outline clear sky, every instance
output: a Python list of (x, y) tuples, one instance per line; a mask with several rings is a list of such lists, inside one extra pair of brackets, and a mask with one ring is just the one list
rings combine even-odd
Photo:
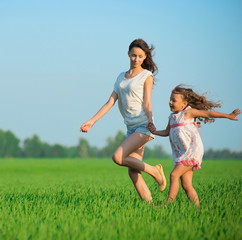
[[(88, 1), (76, 0), (50, 0), (34, 1), (0, 0), (0, 28), (1, 32), (0, 43), (0, 129), (11, 130), (22, 140), (35, 134), (50, 144), (58, 143), (68, 146), (77, 145), (79, 137), (85, 137), (92, 146), (103, 147), (106, 143), (107, 137), (115, 135), (118, 130), (126, 131), (123, 121), (116, 104), (110, 112), (98, 122), (88, 134), (80, 133), (79, 129), (82, 123), (90, 118), (107, 100), (112, 92), (114, 83), (118, 74), (129, 69), (128, 46), (135, 38), (143, 38), (147, 43), (156, 46), (154, 59), (160, 69), (152, 97), (153, 111), (157, 128), (162, 129), (166, 127), (170, 111), (168, 103), (171, 90), (180, 83), (191, 85), (200, 92), (207, 92), (213, 100), (222, 100), (223, 106), (218, 110), (228, 113), (238, 107), (242, 109), (242, 0), (199, 0), (195, 1), (179, 0), (170, 1), (160, 0), (121, 0), (92, 0)], [(242, 115), (239, 122), (233, 122), (226, 119), (218, 119), (212, 124), (203, 125), (201, 132), (205, 148), (242, 150)], [(147, 145), (161, 144), (170, 153), (169, 139), (157, 137)]]

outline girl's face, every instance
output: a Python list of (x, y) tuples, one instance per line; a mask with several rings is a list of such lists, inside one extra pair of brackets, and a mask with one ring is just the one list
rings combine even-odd
[(188, 103), (189, 102), (185, 101), (183, 95), (179, 94), (172, 93), (170, 98), (169, 105), (172, 112), (177, 113), (178, 113), (185, 109)]
[(133, 47), (128, 53), (130, 60), (130, 67), (132, 68), (136, 68), (141, 67), (142, 64), (146, 57), (146, 55), (144, 51), (140, 48), (136, 47)]

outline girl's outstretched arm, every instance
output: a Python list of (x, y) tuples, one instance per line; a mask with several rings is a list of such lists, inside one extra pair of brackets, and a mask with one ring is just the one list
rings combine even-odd
[(80, 130), (82, 132), (87, 132), (91, 129), (95, 122), (96, 122), (108, 112), (113, 106), (118, 98), (117, 92), (113, 91), (109, 99), (100, 109), (91, 119), (81, 125)]
[(156, 130), (156, 128), (154, 124), (153, 123), (149, 123), (147, 127), (148, 130), (155, 135), (156, 135), (160, 136), (165, 137), (169, 136), (170, 128), (169, 121), (165, 130)]
[(235, 109), (232, 113), (228, 114), (219, 112), (208, 111), (204, 110), (190, 109), (188, 109), (185, 114), (185, 117), (188, 118), (202, 117), (211, 118), (226, 118), (231, 120), (238, 121), (238, 119), (236, 117), (241, 113), (240, 109)]

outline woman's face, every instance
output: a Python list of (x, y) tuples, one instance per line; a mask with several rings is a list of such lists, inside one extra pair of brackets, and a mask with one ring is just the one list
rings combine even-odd
[(146, 57), (146, 55), (144, 51), (140, 48), (136, 47), (133, 47), (128, 53), (128, 54), (130, 58), (130, 67), (132, 68), (136, 68), (141, 67), (142, 64)]

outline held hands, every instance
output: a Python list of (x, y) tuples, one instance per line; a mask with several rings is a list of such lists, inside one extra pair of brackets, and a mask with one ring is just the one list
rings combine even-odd
[(156, 128), (153, 122), (148, 122), (146, 127), (150, 132), (154, 134), (156, 132)]
[(81, 127), (80, 128), (81, 133), (82, 132), (86, 132), (86, 133), (92, 128), (93, 124), (92, 122), (88, 121), (84, 123), (83, 123)]
[(238, 121), (238, 119), (236, 118), (240, 113), (241, 115), (241, 113), (240, 109), (236, 109), (231, 113), (227, 115), (229, 115), (228, 119), (236, 121)]

